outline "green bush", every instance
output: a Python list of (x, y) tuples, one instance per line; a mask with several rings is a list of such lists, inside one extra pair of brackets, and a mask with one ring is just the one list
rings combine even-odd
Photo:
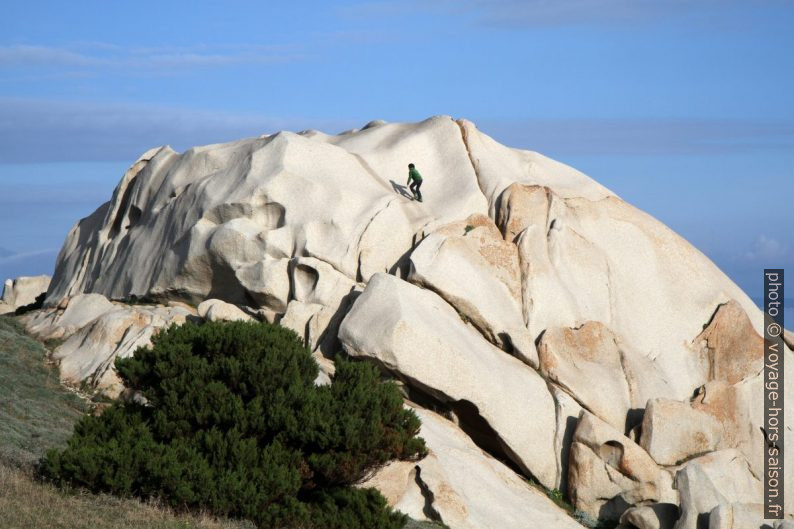
[(152, 348), (140, 348), (132, 358), (117, 360), (116, 367), (126, 386), (141, 390), (149, 404), (115, 403), (100, 416), (82, 418), (64, 451), (50, 451), (41, 463), (42, 474), (55, 481), (120, 495), (158, 497), (176, 507), (201, 507), (219, 515), (245, 517), (264, 527), (401, 528), (407, 518), (389, 509), (378, 491), (349, 487), (373, 468), (395, 458), (410, 459), (425, 455), (424, 441), (416, 436), (420, 424), (416, 415), (402, 407), (402, 398), (394, 383), (382, 383), (373, 365), (338, 359), (333, 384), (317, 387), (313, 383), (319, 371), (316, 363), (294, 332), (275, 325), (236, 322), (176, 325), (154, 337)]

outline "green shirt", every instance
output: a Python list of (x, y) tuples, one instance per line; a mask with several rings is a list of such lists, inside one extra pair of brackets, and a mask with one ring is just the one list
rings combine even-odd
[(422, 177), (421, 175), (416, 168), (411, 168), (410, 170), (409, 168), (408, 181), (410, 184), (411, 180), (413, 180), (417, 182), (422, 182)]

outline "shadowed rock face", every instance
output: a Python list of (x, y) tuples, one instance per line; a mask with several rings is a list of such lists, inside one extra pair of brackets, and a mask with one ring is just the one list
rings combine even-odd
[[(663, 225), (579, 172), (536, 153), (501, 146), (467, 121), (442, 116), (411, 124), (373, 123), (362, 129), (337, 135), (284, 132), (235, 142), (194, 148), (180, 154), (165, 146), (145, 153), (124, 175), (111, 200), (74, 226), (61, 251), (44, 310), (28, 318), (29, 328), (40, 336), (64, 338), (79, 335), (100, 345), (81, 353), (62, 349), (62, 370), (101, 384), (112, 384), (112, 357), (128, 352), (102, 340), (124, 335), (128, 344), (144, 344), (161, 322), (138, 307), (135, 314), (103, 315), (119, 308), (117, 300), (205, 303), (194, 317), (217, 319), (256, 317), (281, 323), (299, 333), (323, 366), (323, 384), (334, 374), (330, 356), (340, 350), (375, 362), (458, 422), (449, 427), (548, 488), (563, 488), (592, 515), (616, 519), (633, 504), (675, 503), (665, 485), (680, 468), (674, 464), (710, 450), (737, 450), (756, 472), (760, 463), (757, 399), (761, 397), (761, 315), (750, 299), (702, 254)], [(410, 200), (404, 188), (408, 162), (415, 163), (425, 178), (422, 203)], [(581, 414), (610, 432), (598, 444), (581, 431)], [(632, 520), (649, 520), (672, 509), (652, 509), (627, 515)], [(426, 498), (420, 492), (403, 503), (424, 513)], [(476, 495), (465, 494), (460, 512), (475, 512)], [(154, 312), (185, 318), (173, 305)], [(407, 480), (430, 486), (421, 474)], [(649, 400), (657, 408), (643, 418)], [(448, 485), (461, 476), (447, 475)]]

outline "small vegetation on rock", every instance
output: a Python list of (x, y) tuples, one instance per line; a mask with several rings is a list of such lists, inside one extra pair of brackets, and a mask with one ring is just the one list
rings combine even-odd
[(152, 347), (139, 349), (133, 358), (117, 360), (116, 367), (126, 386), (142, 391), (149, 404), (115, 403), (97, 417), (83, 417), (64, 450), (51, 450), (42, 461), (41, 472), (52, 481), (120, 495), (160, 499), (175, 507), (207, 509), (215, 514), (250, 519), (262, 527), (401, 528), (407, 517), (388, 508), (384, 498), (375, 490), (350, 487), (374, 468), (394, 458), (414, 459), (425, 454), (424, 442), (416, 436), (420, 424), (416, 414), (403, 408), (401, 395), (393, 383), (382, 383), (374, 366), (338, 359), (332, 385), (314, 386), (319, 367), (294, 332), (281, 327), (252, 322), (222, 322), (174, 326), (154, 337)]
[(569, 511), (571, 510), (570, 504), (567, 503), (562, 492), (558, 489), (554, 488), (556, 489), (551, 489), (547, 491), (547, 495), (553, 502), (559, 506)]

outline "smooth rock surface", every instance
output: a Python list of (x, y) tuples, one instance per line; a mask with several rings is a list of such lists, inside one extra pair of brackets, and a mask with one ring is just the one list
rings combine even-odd
[[(479, 247), (493, 248), (492, 257), (504, 255), (509, 266), (462, 263), (459, 250), (438, 258), (452, 258), (461, 274), (471, 268), (494, 276), (477, 282), (480, 286), (503, 283), (514, 293), (516, 253), (520, 280), (517, 299), (521, 317), (495, 303), (486, 303), (480, 291), (456, 292), (447, 279), (440, 290), (480, 311), (471, 321), (504, 346), (503, 332), (526, 360), (533, 361), (532, 341), (548, 328), (574, 328), (588, 321), (602, 322), (620, 341), (628, 363), (638, 361), (637, 373), (644, 372), (643, 362), (654, 366), (651, 384), (638, 382), (638, 400), (656, 397), (683, 399), (708, 380), (693, 343), (718, 306), (734, 300), (748, 313), (756, 331), (761, 329), (760, 313), (749, 298), (698, 251), (653, 218), (632, 207), (582, 173), (539, 154), (504, 147), (479, 131), (471, 122), (439, 116), (417, 123), (386, 123), (337, 135), (283, 132), (230, 143), (197, 147), (180, 154), (167, 147), (152, 149), (139, 158), (124, 175), (111, 200), (73, 228), (59, 256), (47, 304), (53, 307), (66, 297), (85, 292), (101, 293), (111, 298), (183, 299), (195, 303), (211, 298), (283, 314), (291, 300), (314, 303), (313, 283), (295, 279), (296, 262), (307, 259), (319, 261), (361, 288), (378, 271), (408, 277), (411, 253), (422, 238), (442, 227), (478, 215), (488, 215), (500, 229), (506, 245), (498, 245), (488, 236)], [(403, 184), (408, 161), (414, 162), (426, 178), (424, 203), (409, 200)], [(441, 285), (440, 274), (425, 255), (423, 276)], [(339, 299), (318, 302), (333, 311), (341, 306)], [(329, 327), (338, 320), (326, 318)]]
[[(764, 419), (764, 380), (762, 374), (757, 374), (730, 386), (724, 381), (716, 381), (705, 384), (698, 392), (691, 404), (695, 408), (711, 414), (723, 425), (723, 438), (719, 445), (720, 449), (737, 449), (749, 463), (753, 474), (757, 476), (763, 476), (766, 440), (762, 429), (765, 425)], [(785, 425), (785, 453), (789, 454), (794, 453), (794, 408), (786, 404), (784, 421)], [(784, 365), (784, 380), (794, 380), (794, 354), (786, 350)], [(786, 514), (794, 514), (794, 495), (788, 493), (784, 498), (784, 506)], [(794, 385), (787, 383), (783, 389), (785, 403), (794, 401)], [(790, 465), (785, 465), (785, 478), (787, 483), (794, 482), (794, 468)]]
[(560, 478), (554, 446), (556, 424), (555, 405), (545, 382), (534, 370), (490, 344), (472, 327), (466, 325), (455, 310), (436, 294), (386, 274), (375, 274), (341, 324), (339, 336), (346, 351), (353, 356), (372, 358), (410, 383), (423, 388), (442, 402), (468, 401), (498, 435), (516, 464), (551, 489), (558, 486)]
[(621, 526), (622, 525), (639, 529), (672, 529), (679, 516), (679, 510), (677, 505), (670, 503), (653, 503), (653, 504), (629, 508), (623, 514), (620, 519)]
[[(193, 148), (181, 155), (166, 147), (150, 150), (127, 171), (110, 201), (73, 228), (56, 267), (56, 279), (48, 300), (51, 305), (64, 296), (83, 291), (100, 292), (115, 299), (135, 295), (178, 297), (197, 301), (214, 297), (242, 305), (252, 297), (266, 304), (271, 297), (274, 310), (284, 303), (282, 286), (270, 292), (266, 285), (274, 279), (270, 261), (309, 256), (324, 262), (352, 280), (391, 270), (412, 247), (414, 234), (431, 221), (449, 222), (488, 211), (457, 123), (447, 117), (437, 117), (415, 124), (388, 124), (334, 137), (320, 133), (303, 135), (286, 132), (224, 144)], [(407, 160), (414, 161), (433, 186), (425, 191), (425, 203), (411, 202), (398, 192), (407, 172)]]
[(762, 337), (755, 330), (745, 310), (736, 302), (732, 300), (718, 308), (708, 326), (697, 338), (695, 342), (701, 345), (700, 353), (708, 371), (708, 380), (723, 380), (733, 384), (749, 376), (757, 374), (763, 370), (764, 343)]
[(475, 215), (466, 220), (448, 225), (432, 233), (422, 241), (410, 255), (411, 269), (408, 281), (436, 292), (470, 322), (492, 343), (511, 352), (534, 368), (538, 365), (534, 341), (523, 322), (520, 288), (520, 273), (517, 249), (515, 245), (505, 241), (493, 222), (487, 216)]
[(639, 443), (659, 465), (676, 465), (691, 457), (715, 450), (722, 440), (723, 426), (714, 416), (706, 412), (692, 407), (687, 403), (663, 399), (651, 399), (645, 409), (642, 425), (642, 434)]
[(558, 471), (560, 475), (558, 490), (563, 491), (569, 490), (568, 478), (569, 474), (570, 449), (578, 421), (583, 409), (579, 403), (567, 392), (553, 384), (548, 385), (554, 399), (556, 419), (555, 450), (558, 462)]
[(21, 319), (27, 331), (41, 340), (58, 340), (63, 341), (53, 350), (52, 357), (58, 364), (61, 381), (77, 386), (84, 383), (110, 397), (119, 396), (124, 388), (116, 374), (113, 364), (116, 357), (126, 357), (132, 355), (137, 348), (150, 345), (153, 334), (172, 324), (183, 324), (190, 316), (196, 316), (196, 310), (180, 304), (160, 305), (133, 305), (110, 302), (100, 294), (81, 294), (64, 300), (60, 307), (40, 310), (23, 315)]
[(114, 365), (115, 357), (124, 358), (132, 355), (137, 349), (151, 344), (151, 338), (158, 330), (171, 324), (182, 324), (191, 313), (186, 309), (178, 307), (122, 306), (117, 306), (112, 310), (103, 314), (81, 328), (53, 351), (52, 358), (58, 362), (61, 379), (69, 384), (78, 385), (82, 382), (88, 382), (90, 386), (111, 397), (117, 397), (124, 388), (115, 371)]
[(764, 513), (763, 504), (757, 503), (746, 504), (738, 503), (732, 503), (728, 504), (722, 503), (713, 509), (709, 515), (709, 520), (708, 529), (765, 529), (771, 526), (764, 518)]
[(58, 308), (40, 311), (23, 316), (27, 331), (42, 340), (55, 339), (63, 339), (70, 336), (86, 325), (102, 315), (115, 309), (116, 305), (100, 294), (79, 294), (61, 301)]
[[(578, 327), (588, 321), (602, 322), (619, 338), (623, 350), (631, 353), (626, 359), (642, 359), (659, 374), (653, 377), (670, 387), (664, 393), (642, 390), (646, 398), (663, 396), (680, 400), (690, 396), (694, 389), (708, 380), (708, 373), (692, 343), (719, 305), (734, 299), (751, 315), (756, 331), (761, 327), (760, 313), (751, 300), (698, 252), (670, 230), (613, 196), (603, 196), (599, 199), (565, 197), (559, 188), (512, 184), (500, 201), (502, 208), (496, 218), (506, 238), (517, 242), (523, 281), (524, 318), (532, 335), (537, 336), (545, 329)], [(685, 284), (689, 290), (680, 291)]]
[(209, 299), (200, 303), (197, 308), (198, 315), (208, 321), (252, 321), (254, 318), (236, 306), (218, 299)]
[(517, 476), (510, 469), (481, 450), (460, 430), (453, 423), (434, 413), (423, 409), (415, 409), (422, 422), (420, 434), (427, 443), (429, 455), (416, 463), (395, 462), (388, 465), (362, 486), (374, 486), (384, 494), (390, 504), (417, 519), (440, 519), (452, 529), (531, 529), (539, 527), (581, 529), (580, 525), (539, 490)]
[(675, 525), (675, 529), (700, 529), (703, 517), (707, 517), (715, 507), (721, 504), (756, 502), (763, 494), (763, 487), (760, 481), (753, 475), (747, 462), (740, 452), (732, 449), (714, 452), (689, 461), (676, 473), (674, 484), (680, 497), (681, 516)]
[[(304, 345), (317, 355), (326, 355), (327, 358), (331, 358), (342, 349), (337, 338), (337, 331), (345, 313), (341, 308), (333, 308), (317, 303), (309, 303), (293, 300), (289, 304), (283, 317), (279, 320), (279, 324), (292, 330), (304, 340)], [(347, 302), (343, 302), (346, 308)]]
[[(422, 471), (423, 466), (428, 468), (435, 463), (435, 456), (430, 454), (421, 461), (422, 467), (417, 462), (405, 461), (393, 461), (381, 468), (373, 475), (360, 484), (361, 487), (371, 487), (377, 489), (386, 499), (389, 506), (419, 521), (430, 521), (433, 517), (437, 521), (440, 516), (436, 508), (433, 504), (435, 498), (430, 498), (425, 483), (418, 478)], [(465, 507), (449, 502), (457, 512), (464, 511)]]
[(620, 431), (624, 431), (628, 411), (631, 407), (631, 397), (628, 383), (621, 358), (622, 354), (618, 347), (614, 336), (603, 324), (596, 322), (588, 322), (577, 328), (553, 328), (544, 332), (539, 343), (538, 351), (540, 362), (540, 369), (544, 376), (577, 397), (580, 403), (597, 416)]

